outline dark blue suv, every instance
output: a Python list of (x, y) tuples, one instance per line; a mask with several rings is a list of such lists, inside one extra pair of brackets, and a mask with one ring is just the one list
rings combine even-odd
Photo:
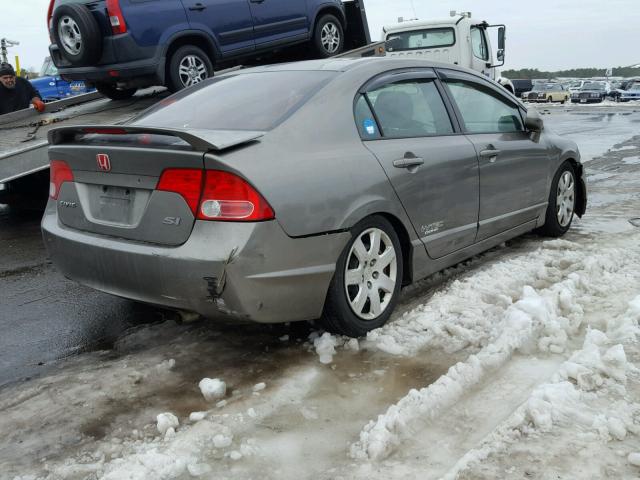
[(309, 42), (316, 57), (328, 57), (339, 53), (344, 49), (347, 18), (342, 0), (49, 0), (48, 25), (52, 43), (49, 48), (53, 60), (63, 78), (70, 80), (85, 80), (107, 96), (116, 99), (129, 98), (137, 88), (161, 84), (175, 91), (199, 82), (212, 75), (214, 70), (248, 58), (254, 58), (294, 44)]

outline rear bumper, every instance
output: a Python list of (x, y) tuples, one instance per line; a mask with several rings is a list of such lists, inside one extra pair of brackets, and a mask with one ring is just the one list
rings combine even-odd
[(296, 239), (289, 238), (276, 221), (256, 223), (196, 222), (189, 240), (179, 247), (167, 247), (132, 242), (70, 229), (58, 224), (55, 202), (49, 202), (42, 223), (42, 229), (45, 245), (54, 264), (66, 277), (101, 291), (134, 300), (166, 307), (193, 311), (208, 317), (225, 316), (265, 323), (315, 319), (320, 317), (337, 259), (349, 238), (349, 232)]
[(85, 80), (90, 82), (113, 83), (124, 83), (133, 79), (143, 79), (144, 86), (163, 83), (165, 58), (161, 56), (159, 48), (155, 46), (149, 47), (140, 47), (129, 33), (120, 35), (105, 37), (103, 41), (103, 52), (98, 65), (82, 66), (72, 66), (61, 54), (59, 48), (55, 43), (49, 46), (50, 55), (58, 69), (60, 75), (69, 80)]

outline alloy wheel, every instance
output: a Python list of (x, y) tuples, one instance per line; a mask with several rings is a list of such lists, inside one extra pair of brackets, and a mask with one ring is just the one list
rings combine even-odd
[(179, 62), (179, 74), (180, 80), (184, 87), (189, 87), (204, 80), (209, 77), (205, 63), (201, 58), (195, 55), (187, 55)]
[(348, 254), (345, 269), (345, 280), (344, 284), (348, 302), (355, 315), (364, 320), (373, 320), (380, 316), (386, 309), (391, 301), (395, 291), (397, 280), (397, 255), (390, 237), (382, 230), (378, 228), (369, 228), (361, 233), (351, 247)]
[(566, 227), (570, 222), (574, 213), (575, 197), (575, 182), (574, 177), (570, 171), (565, 171), (562, 174), (558, 182), (556, 205), (557, 220), (561, 227)]
[(67, 15), (61, 17), (58, 23), (58, 35), (64, 49), (70, 54), (75, 56), (79, 54), (82, 48), (82, 36), (78, 25), (74, 19)]
[(324, 25), (321, 32), (321, 42), (323, 47), (327, 53), (331, 54), (336, 53), (339, 47), (340, 43), (340, 33), (338, 27), (334, 23), (330, 22)]

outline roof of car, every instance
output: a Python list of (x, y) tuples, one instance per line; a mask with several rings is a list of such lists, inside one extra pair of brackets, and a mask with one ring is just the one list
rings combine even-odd
[(369, 57), (365, 58), (332, 58), (284, 63), (255, 67), (229, 73), (251, 73), (271, 71), (327, 71), (344, 72), (376, 64), (382, 67), (391, 68), (395, 67), (400, 68), (425, 67), (428, 68), (447, 68), (477, 74), (477, 72), (455, 65), (427, 60), (420, 58), (398, 57)]

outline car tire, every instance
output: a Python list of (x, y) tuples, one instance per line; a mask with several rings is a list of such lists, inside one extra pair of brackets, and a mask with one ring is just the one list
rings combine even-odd
[(190, 45), (186, 45), (177, 49), (172, 55), (168, 64), (167, 79), (167, 86), (171, 92), (175, 92), (194, 85), (214, 75), (213, 63), (209, 57), (203, 50), (196, 46)]
[(343, 28), (339, 20), (334, 15), (326, 14), (319, 18), (315, 26), (313, 42), (317, 53), (320, 58), (327, 58), (342, 53), (344, 46), (344, 33)]
[(111, 84), (95, 84), (96, 90), (105, 96), (113, 100), (125, 100), (131, 98), (136, 92), (138, 88), (132, 88), (118, 89), (115, 85)]
[[(327, 331), (352, 337), (362, 337), (368, 332), (385, 324), (396, 306), (403, 280), (403, 254), (398, 236), (390, 222), (381, 216), (373, 216), (365, 219), (351, 229), (351, 239), (338, 259), (335, 272), (328, 291), (321, 323)], [(373, 295), (377, 295), (378, 301), (372, 304)], [(377, 237), (378, 251), (374, 251)]]
[(550, 95), (547, 99), (547, 103), (552, 103), (553, 101), (553, 97), (551, 96)]
[[(565, 234), (569, 230), (574, 216), (577, 199), (577, 190), (578, 186), (575, 171), (570, 162), (566, 161), (560, 167), (554, 176), (551, 187), (544, 225), (535, 231), (539, 234), (550, 237), (559, 237)], [(557, 202), (562, 201), (560, 205)]]
[(103, 43), (102, 36), (97, 20), (85, 5), (74, 3), (60, 5), (55, 10), (52, 20), (52, 30), (53, 38), (62, 56), (74, 66), (90, 65), (98, 62), (102, 54), (102, 47)]

